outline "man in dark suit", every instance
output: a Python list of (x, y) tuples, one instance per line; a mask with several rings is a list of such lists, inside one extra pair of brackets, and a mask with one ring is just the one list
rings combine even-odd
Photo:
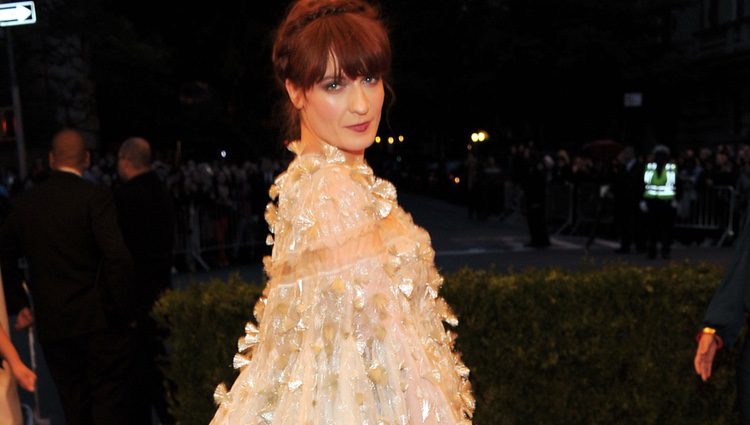
[(629, 253), (633, 244), (639, 252), (645, 251), (645, 238), (641, 231), (643, 226), (642, 213), (639, 207), (640, 202), (643, 198), (643, 194), (645, 187), (643, 180), (643, 166), (638, 160), (632, 147), (626, 147), (618, 156), (617, 160), (620, 166), (619, 172), (615, 178), (613, 184), (614, 201), (615, 205), (614, 212), (615, 223), (620, 237), (620, 247), (614, 252), (621, 253)]
[[(698, 334), (698, 343), (694, 359), (694, 367), (697, 374), (705, 381), (710, 378), (716, 352), (725, 345), (730, 347), (735, 344), (747, 319), (750, 308), (750, 213), (746, 219), (742, 232), (736, 246), (734, 256), (724, 276), (709, 305)], [(750, 424), (750, 339), (746, 338), (742, 348), (737, 367), (737, 400), (740, 410), (742, 424)]]
[(139, 424), (150, 424), (152, 406), (156, 412), (162, 424), (174, 423), (174, 419), (168, 414), (163, 377), (157, 365), (158, 357), (164, 354), (163, 338), (149, 314), (160, 294), (171, 286), (172, 251), (174, 240), (174, 214), (170, 195), (151, 166), (151, 150), (147, 141), (141, 138), (128, 138), (121, 146), (118, 155), (118, 172), (124, 183), (114, 192), (120, 226), (122, 230), (126, 245), (132, 254), (135, 268), (134, 282), (136, 299), (136, 331), (138, 343), (137, 366), (140, 390)]
[(547, 227), (546, 216), (546, 205), (548, 173), (547, 163), (539, 153), (533, 153), (528, 149), (525, 154), (527, 162), (521, 182), (524, 193), (527, 220), (529, 231), (530, 241), (525, 245), (536, 248), (545, 248), (550, 246), (550, 241)]
[(113, 201), (108, 189), (80, 178), (89, 163), (89, 155), (82, 136), (74, 130), (65, 129), (54, 136), (49, 154), (49, 164), (53, 171), (47, 180), (15, 199), (10, 213), (0, 232), (0, 260), (12, 305), (23, 305), (24, 301), (20, 287), (21, 275), (17, 266), (19, 258), (25, 257), (28, 264), (28, 282), (34, 305), (34, 318), (25, 306), (19, 314), (17, 328), (36, 320), (38, 335), (52, 378), (57, 387), (67, 423), (79, 425), (98, 424), (133, 424), (128, 415), (132, 410), (133, 325), (130, 280), (132, 261), (119, 230)]

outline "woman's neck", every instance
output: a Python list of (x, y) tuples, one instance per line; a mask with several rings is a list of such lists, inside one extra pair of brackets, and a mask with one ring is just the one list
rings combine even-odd
[[(325, 154), (325, 150), (324, 146), (327, 145), (332, 146), (319, 138), (303, 125), (301, 128), (301, 134), (300, 141), (303, 148), (302, 154)], [(353, 152), (333, 146), (337, 149), (344, 155), (347, 164), (354, 164), (363, 162), (364, 158), (364, 150), (359, 152)]]

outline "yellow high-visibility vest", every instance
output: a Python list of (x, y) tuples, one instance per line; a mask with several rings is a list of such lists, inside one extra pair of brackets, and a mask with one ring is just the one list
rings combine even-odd
[(645, 187), (644, 198), (651, 199), (658, 199), (669, 200), (674, 199), (676, 192), (676, 165), (671, 163), (666, 164), (660, 173), (657, 173), (657, 163), (648, 163), (644, 173), (644, 179)]

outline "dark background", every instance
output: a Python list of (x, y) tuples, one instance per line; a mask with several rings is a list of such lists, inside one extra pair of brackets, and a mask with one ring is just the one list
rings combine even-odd
[[(646, 150), (658, 142), (674, 146), (746, 141), (750, 125), (747, 59), (748, 0), (475, 0), (403, 1), (387, 0), (380, 3), (391, 32), (394, 55), (392, 80), (397, 100), (384, 116), (380, 131), (383, 136), (403, 134), (408, 141), (399, 148), (411, 154), (442, 160), (463, 157), (470, 133), (484, 128), (492, 137), (488, 150), (504, 151), (511, 143), (531, 141), (545, 149), (574, 148), (596, 139), (609, 138)], [(216, 3), (161, 5), (148, 1), (38, 0), (36, 24), (13, 28), (30, 158), (43, 155), (51, 133), (65, 125), (84, 129), (99, 152), (112, 151), (127, 136), (140, 135), (149, 139), (164, 156), (173, 155), (180, 140), (183, 157), (214, 159), (223, 148), (235, 159), (278, 153), (283, 145), (273, 111), (279, 95), (271, 74), (270, 51), (273, 30), (287, 9), (287, 2), (252, 2), (233, 0)], [(10, 105), (5, 59), (0, 73), (0, 104)], [(626, 92), (642, 92), (643, 106), (626, 109), (622, 99)], [(6, 164), (12, 165), (14, 144), (1, 142)], [(78, 107), (84, 114), (66, 113)]]

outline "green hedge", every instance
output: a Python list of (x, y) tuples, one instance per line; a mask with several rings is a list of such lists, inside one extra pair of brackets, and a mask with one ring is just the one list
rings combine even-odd
[(263, 288), (242, 281), (238, 276), (231, 276), (227, 282), (216, 279), (206, 283), (195, 283), (182, 290), (172, 290), (165, 293), (154, 308), (153, 315), (160, 326), (169, 330), (167, 339), (168, 357), (163, 367), (165, 376), (172, 381), (176, 390), (171, 393), (169, 398), (170, 410), (180, 424), (185, 425), (197, 424), (204, 425), (209, 423), (215, 410), (213, 393), (218, 383), (223, 382), (231, 383), (235, 375), (232, 365), (232, 358), (237, 349), (237, 341), (244, 331), (244, 325), (252, 315), (252, 309)]
[[(721, 276), (721, 269), (711, 265), (680, 263), (654, 269), (614, 265), (574, 272), (555, 269), (533, 270), (516, 273), (464, 270), (447, 276), (442, 293), (461, 319), (457, 345), (471, 371), (477, 403), (475, 425), (531, 424), (702, 424), (736, 424), (733, 365), (737, 355), (736, 350), (722, 350), (717, 359), (717, 369), (709, 384), (702, 384), (692, 370), (696, 327)], [(166, 373), (177, 385), (172, 406), (182, 425), (207, 423), (214, 412), (212, 397), (214, 386), (220, 381), (232, 382), (234, 375), (230, 365), (236, 344), (261, 289), (233, 277), (228, 283), (216, 281), (165, 294), (156, 310), (157, 320), (171, 330), (169, 362)]]
[(476, 414), (476, 424), (730, 424), (735, 422), (733, 409), (734, 389), (731, 367), (726, 366), (737, 353), (725, 351), (719, 359), (720, 367), (708, 385), (701, 384), (692, 370), (696, 328), (721, 275), (719, 268), (703, 265), (677, 264), (663, 268), (639, 268), (631, 266), (611, 266), (585, 271), (536, 270), (518, 274), (500, 274), (465, 270), (451, 276), (443, 294), (462, 320), (457, 344), (472, 371), (478, 407)]

